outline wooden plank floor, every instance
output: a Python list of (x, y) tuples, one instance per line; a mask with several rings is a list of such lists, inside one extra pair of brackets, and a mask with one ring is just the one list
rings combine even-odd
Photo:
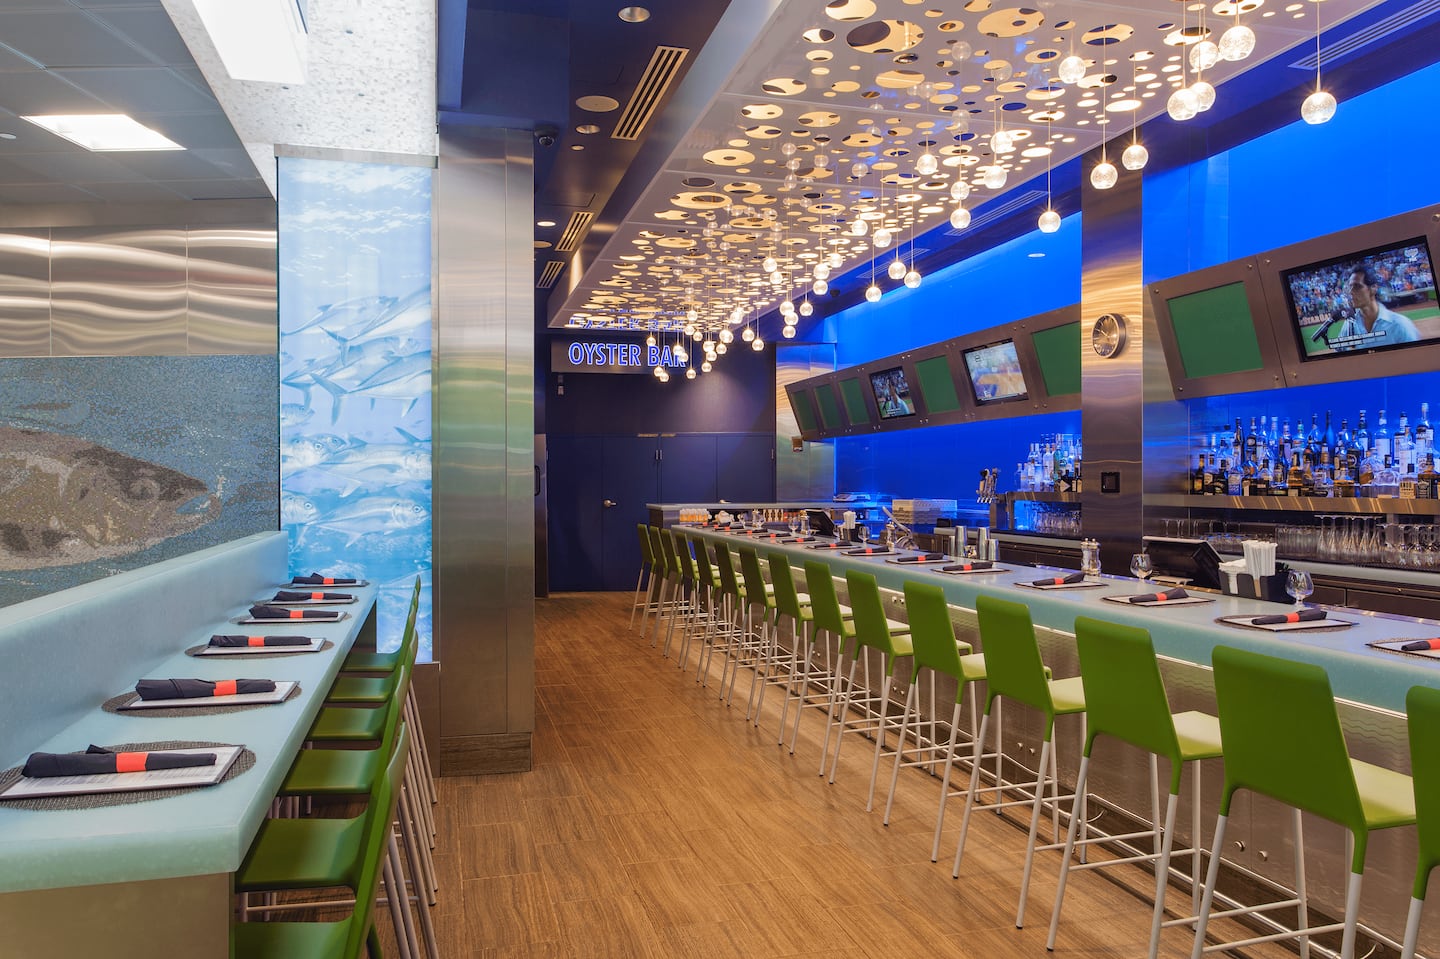
[[(939, 864), (928, 861), (939, 782), (915, 769), (902, 772), (891, 826), (881, 825), (885, 777), (872, 814), (864, 810), (870, 765), (869, 741), (848, 737), (835, 786), (817, 776), (823, 722), (819, 711), (807, 711), (795, 756), (775, 744), (781, 698), (769, 696), (759, 730), (744, 721), (744, 672), (735, 707), (720, 703), (714, 683), (704, 689), (627, 627), (629, 594), (561, 594), (537, 602), (535, 764), (532, 773), (439, 779), (437, 867), (443, 891), (435, 917), (446, 959), (465, 957), (828, 957), (1043, 957), (1059, 854), (1040, 855), (1024, 930), (1013, 927), (1025, 833), (991, 812), (974, 816), (962, 877), (949, 877), (963, 803), (952, 802)], [(1118, 883), (1091, 872), (1072, 876), (1056, 956), (1134, 958), (1146, 955), (1149, 873), (1122, 866), (1129, 876)], [(1180, 928), (1165, 933), (1161, 956), (1188, 957), (1191, 936)]]

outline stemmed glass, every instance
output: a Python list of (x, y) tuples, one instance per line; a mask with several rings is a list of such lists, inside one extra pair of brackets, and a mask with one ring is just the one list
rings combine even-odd
[(1153, 573), (1153, 565), (1148, 553), (1141, 552), (1132, 555), (1130, 562), (1130, 568), (1132, 575), (1143, 582), (1147, 580)]
[(793, 511), (787, 514), (786, 524), (792, 536), (796, 535), (800, 526), (799, 514)]
[(1313, 585), (1311, 574), (1307, 571), (1293, 568), (1288, 571), (1286, 586), (1286, 591), (1295, 599), (1297, 607), (1303, 608), (1307, 597), (1313, 593)]
[(857, 526), (858, 543), (861, 547), (865, 547), (868, 543), (870, 532), (868, 526), (861, 524)]

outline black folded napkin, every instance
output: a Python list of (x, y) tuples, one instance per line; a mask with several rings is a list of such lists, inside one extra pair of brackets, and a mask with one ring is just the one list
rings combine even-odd
[(901, 563), (917, 563), (939, 561), (946, 559), (947, 555), (943, 553), (927, 553), (917, 556), (908, 556), (899, 558), (894, 562)]
[(838, 549), (847, 548), (850, 544), (842, 542), (835, 542), (831, 543), (822, 543), (810, 546), (811, 549)]
[(1127, 597), (1128, 602), (1137, 604), (1146, 603), (1161, 603), (1172, 600), (1188, 598), (1189, 594), (1182, 588), (1176, 588), (1151, 594), (1144, 594)]
[(995, 563), (989, 561), (975, 561), (941, 567), (941, 571), (946, 572), (967, 572), (992, 569)]
[(299, 646), (310, 645), (313, 641), (311, 637), (299, 636), (255, 636), (233, 635), (212, 635), (208, 643), (211, 647), (237, 648), (242, 647)]
[(141, 679), (134, 688), (141, 700), (162, 700), (225, 696), (241, 694), (271, 692), (276, 688), (275, 682), (267, 679), (241, 679), (213, 681), (198, 679)]
[(358, 585), (359, 581), (357, 578), (326, 577), (316, 573), (293, 577), (292, 583), (299, 585), (340, 586), (351, 586)]
[(1440, 639), (1423, 639), (1407, 642), (1399, 648), (1403, 651), (1408, 651), (1412, 652), (1440, 650)]
[(1084, 572), (1076, 572), (1063, 576), (1049, 577), (1033, 581), (1032, 585), (1037, 586), (1053, 586), (1074, 584), (1084, 581)]
[(297, 602), (326, 600), (331, 601), (343, 601), (355, 599), (353, 595), (346, 593), (314, 592), (305, 592), (278, 590), (272, 602)]
[(206, 766), (215, 765), (217, 758), (214, 752), (187, 754), (156, 752), (114, 752), (92, 745), (83, 753), (32, 753), (23, 768), (22, 775), (31, 778), (42, 778), (119, 773)]
[(293, 620), (310, 619), (333, 619), (335, 615), (334, 611), (314, 609), (295, 609), (264, 605), (256, 605), (249, 608), (249, 615), (256, 619)]
[(877, 547), (866, 547), (848, 550), (846, 555), (857, 556), (863, 556), (883, 554), (893, 552), (889, 547), (879, 546)]
[(817, 538), (814, 536), (795, 536), (786, 538), (785, 542), (792, 543), (804, 543), (815, 542)]
[(1309, 608), (1284, 614), (1264, 615), (1255, 617), (1250, 620), (1251, 625), (1269, 625), (1324, 620), (1328, 614), (1322, 609)]

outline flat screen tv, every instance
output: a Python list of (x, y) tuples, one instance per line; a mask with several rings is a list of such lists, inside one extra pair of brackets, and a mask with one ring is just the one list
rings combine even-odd
[(1437, 304), (1433, 264), (1425, 237), (1418, 237), (1283, 271), (1280, 277), (1301, 358), (1311, 360), (1400, 349), (1440, 341), (1440, 308)]
[(963, 355), (974, 398), (977, 404), (982, 405), (1028, 399), (1028, 392), (1013, 340), (1008, 339), (964, 351)]
[(917, 412), (902, 368), (897, 367), (871, 373), (870, 379), (880, 417), (884, 419), (894, 419), (913, 415)]

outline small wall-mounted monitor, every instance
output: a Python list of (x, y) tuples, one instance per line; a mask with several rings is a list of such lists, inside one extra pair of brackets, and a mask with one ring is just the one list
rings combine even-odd
[(1028, 392), (1013, 339), (1007, 339), (964, 351), (963, 356), (975, 401), (980, 405), (1026, 400)]
[(869, 373), (879, 415), (883, 419), (894, 419), (915, 415), (916, 410), (903, 369), (899, 367)]
[(1433, 263), (1426, 238), (1421, 236), (1282, 271), (1281, 276), (1289, 317), (1301, 358), (1306, 361), (1402, 349), (1440, 341), (1440, 308), (1437, 304)]

